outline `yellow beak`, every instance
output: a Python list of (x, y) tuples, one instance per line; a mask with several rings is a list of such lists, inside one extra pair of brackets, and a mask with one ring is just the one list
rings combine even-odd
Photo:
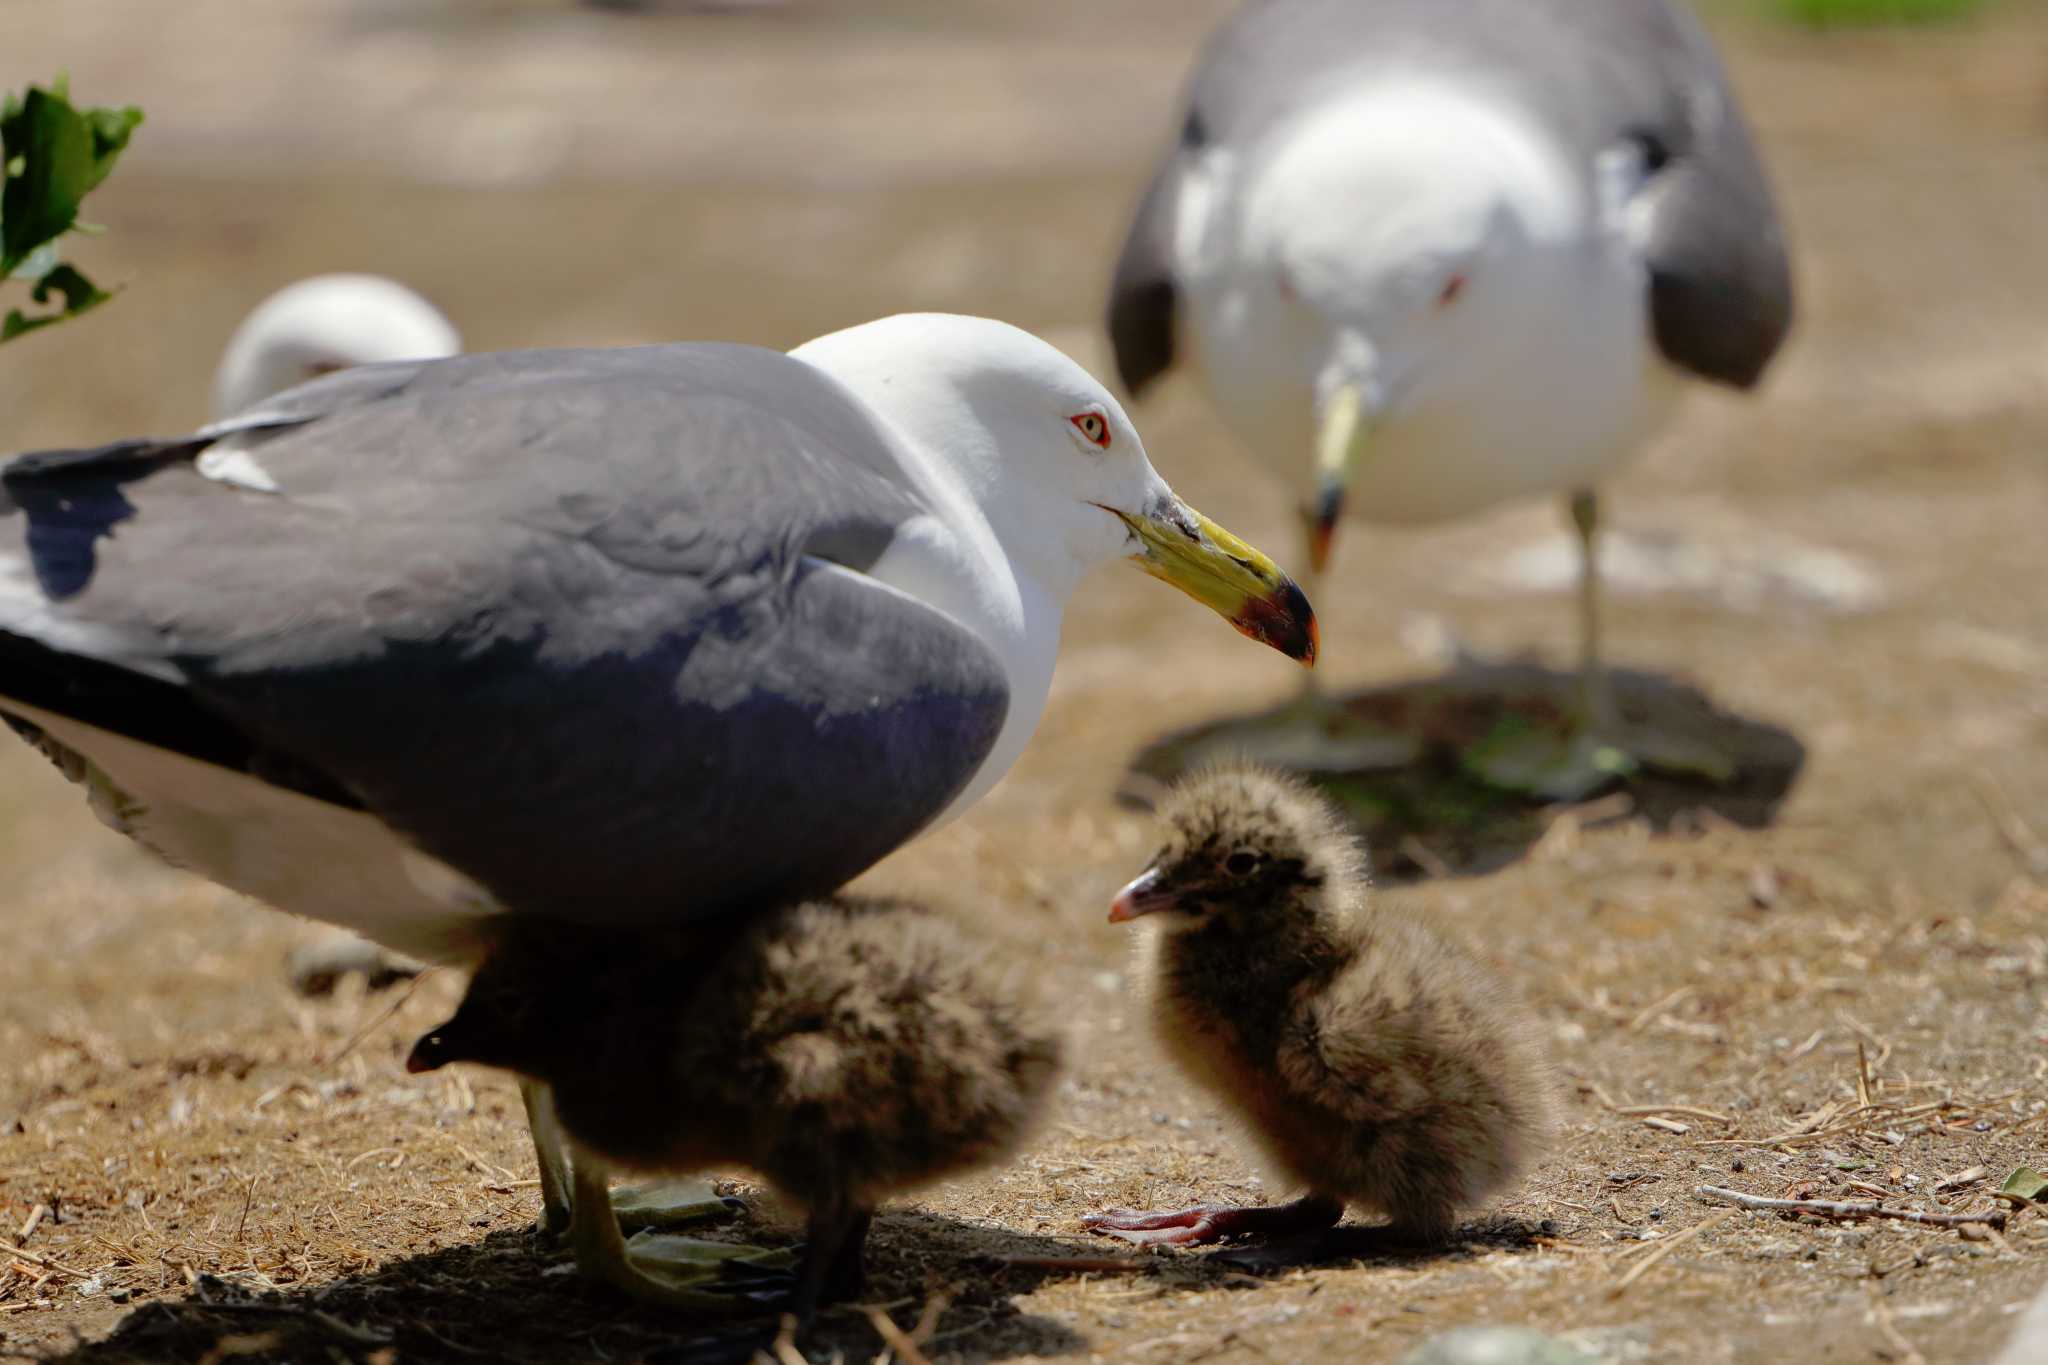
[(1136, 566), (1148, 574), (1174, 586), (1224, 617), (1240, 632), (1312, 667), (1317, 653), (1318, 635), (1313, 609), (1301, 589), (1264, 554), (1176, 498), (1163, 497), (1139, 515), (1105, 507), (1124, 521), (1143, 547), (1131, 557)]
[(1318, 574), (1327, 567), (1334, 531), (1342, 513), (1345, 498), (1370, 443), (1372, 424), (1359, 386), (1347, 383), (1336, 389), (1325, 404), (1318, 433), (1317, 450), (1318, 489), (1313, 507), (1308, 510), (1310, 563)]

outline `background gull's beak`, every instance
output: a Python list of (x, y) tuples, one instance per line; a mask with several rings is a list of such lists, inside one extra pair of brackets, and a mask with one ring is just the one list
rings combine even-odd
[(1145, 572), (1176, 587), (1224, 617), (1240, 632), (1312, 667), (1317, 654), (1318, 636), (1314, 612), (1304, 593), (1270, 558), (1168, 493), (1163, 495), (1139, 515), (1105, 507), (1123, 520), (1142, 545), (1132, 561)]
[(1327, 567), (1334, 530), (1341, 517), (1346, 495), (1368, 448), (1375, 423), (1360, 385), (1349, 382), (1337, 386), (1322, 407), (1317, 444), (1317, 469), (1318, 487), (1313, 504), (1308, 510), (1310, 563), (1318, 574)]

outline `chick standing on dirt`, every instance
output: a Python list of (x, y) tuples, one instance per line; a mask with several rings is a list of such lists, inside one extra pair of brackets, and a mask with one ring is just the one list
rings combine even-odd
[[(733, 926), (717, 923), (659, 935), (520, 928), (483, 964), (455, 1016), (417, 1044), (407, 1066), (416, 1071), (465, 1060), (509, 1069), (552, 1086), (558, 1120), (571, 1140), (578, 1194), (602, 1192), (606, 1165), (666, 1173), (745, 1165), (808, 1210), (807, 1249), (793, 1308), (806, 1322), (820, 1299), (857, 1293), (863, 1280), (862, 1248), (873, 1207), (885, 1196), (998, 1159), (1018, 1144), (1050, 1093), (1062, 1045), (981, 947), (937, 914), (906, 903), (837, 899), (802, 904)], [(613, 1219), (586, 1219), (590, 1236), (619, 1239)], [(622, 1247), (583, 1249), (623, 1256)]]
[(1516, 1177), (1544, 1142), (1554, 1104), (1550, 1076), (1526, 1022), (1497, 978), (1407, 914), (1371, 905), (1364, 855), (1335, 810), (1302, 782), (1255, 768), (1232, 766), (1189, 777), (1169, 794), (1162, 811), (1170, 836), (1152, 866), (1120, 892), (1109, 915), (1113, 923), (1145, 917), (1158, 926), (1149, 971), (1152, 1020), (1171, 1057), (1234, 1112), (1274, 1169), (1308, 1192), (1293, 1204), (1259, 1208), (1206, 1207), (1147, 1213), (1117, 1210), (1090, 1216), (1089, 1227), (1133, 1242), (1192, 1244), (1257, 1233), (1321, 1234), (1337, 1222), (1349, 1202), (1386, 1213), (1396, 1240), (1431, 1245), (1449, 1236), (1457, 1209), (1472, 1206)]

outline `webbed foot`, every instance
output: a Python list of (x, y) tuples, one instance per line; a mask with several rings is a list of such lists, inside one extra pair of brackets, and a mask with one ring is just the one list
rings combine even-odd
[(1291, 1203), (1277, 1206), (1228, 1206), (1200, 1205), (1172, 1211), (1108, 1210), (1085, 1217), (1084, 1224), (1089, 1230), (1142, 1246), (1165, 1245), (1187, 1246), (1208, 1244), (1248, 1236), (1284, 1236), (1327, 1229), (1342, 1216), (1342, 1203), (1324, 1196), (1310, 1195)]

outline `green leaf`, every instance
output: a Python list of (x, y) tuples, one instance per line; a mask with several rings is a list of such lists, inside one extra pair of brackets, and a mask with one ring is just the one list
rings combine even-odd
[(91, 133), (93, 144), (93, 172), (87, 190), (97, 187), (110, 174), (117, 159), (127, 146), (134, 132), (144, 121), (143, 111), (134, 105), (117, 108), (106, 107), (87, 109), (83, 114)]
[(0, 152), (9, 163), (20, 160), (21, 170), (9, 176), (0, 192), (0, 274), (10, 273), (38, 246), (69, 230), (96, 171), (92, 133), (86, 121), (64, 101), (32, 86), (17, 112), (0, 124)]
[(2048, 1179), (2027, 1166), (2018, 1166), (2006, 1179), (2000, 1188), (2000, 1193), (2016, 1195), (2030, 1201), (2039, 1201), (2044, 1192), (2048, 1192)]
[(75, 268), (68, 265), (57, 265), (38, 280), (30, 294), (36, 304), (49, 304), (53, 293), (63, 297), (62, 306), (41, 315), (28, 314), (19, 309), (10, 310), (0, 322), (0, 342), (4, 342), (62, 320), (78, 316), (111, 298), (112, 294), (97, 287)]
[(4, 190), (0, 190), (0, 274), (12, 273), (31, 251), (74, 227), (82, 198), (106, 179), (144, 115), (135, 107), (75, 110), (63, 96), (32, 86), (21, 99), (10, 98), (0, 116), (0, 163), (6, 170)]

